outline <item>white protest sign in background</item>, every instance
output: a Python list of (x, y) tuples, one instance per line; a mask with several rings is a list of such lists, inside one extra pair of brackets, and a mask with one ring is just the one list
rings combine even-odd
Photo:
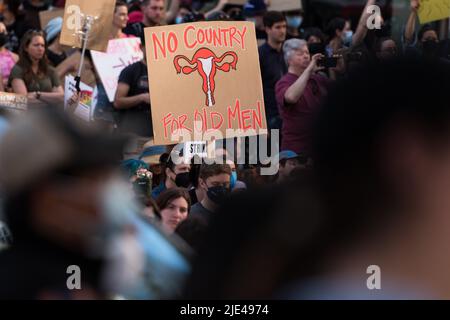
[[(92, 115), (95, 104), (95, 94), (94, 89), (81, 82), (80, 85), (80, 100), (78, 105), (74, 111), (74, 115), (88, 122), (92, 119)], [(68, 100), (76, 93), (75, 82), (76, 82), (73, 76), (70, 75), (65, 77), (65, 83), (64, 106), (66, 110), (68, 106)]]
[(123, 69), (127, 66), (143, 59), (143, 53), (139, 46), (141, 42), (139, 38), (128, 38), (124, 39), (118, 39), (110, 40), (108, 44), (108, 48), (106, 53), (95, 51), (91, 51), (92, 58), (96, 69), (99, 75), (108, 97), (108, 98), (111, 103), (114, 99), (117, 88), (119, 75)]

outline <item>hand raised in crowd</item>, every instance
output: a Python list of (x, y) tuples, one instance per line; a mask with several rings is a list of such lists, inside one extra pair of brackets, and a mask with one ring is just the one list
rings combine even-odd
[(0, 33), (6, 33), (7, 31), (7, 29), (4, 23), (2, 22), (0, 22)]
[(324, 67), (318, 65), (318, 61), (326, 57), (323, 54), (319, 53), (312, 55), (311, 61), (308, 67), (311, 71), (311, 72), (315, 73), (316, 72), (324, 69)]
[(410, 5), (411, 9), (413, 12), (417, 12), (420, 6), (420, 0), (410, 0)]

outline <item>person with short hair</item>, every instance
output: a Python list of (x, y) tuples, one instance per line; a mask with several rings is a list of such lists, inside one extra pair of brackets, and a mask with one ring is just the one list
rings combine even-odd
[(303, 152), (308, 156), (310, 152), (310, 148), (311, 130), (315, 114), (322, 100), (325, 96), (329, 80), (315, 72), (325, 69), (318, 66), (318, 61), (324, 56), (321, 54), (316, 54), (311, 58), (306, 41), (297, 39), (290, 39), (285, 42), (283, 48), (286, 63), (288, 64), (288, 73), (280, 79), (276, 85), (276, 94), (279, 111), (283, 121), (282, 132), (283, 137), (281, 145), (281, 150), (291, 150), (297, 153)]
[(293, 170), (297, 168), (306, 165), (301, 163), (300, 155), (293, 151), (289, 150), (286, 150), (279, 153), (279, 170), (278, 172), (277, 183), (281, 183), (287, 181), (291, 174)]
[(263, 19), (265, 30), (267, 34), (267, 41), (258, 49), (259, 53), (260, 66), (263, 86), (264, 100), (267, 122), (269, 129), (281, 129), (281, 120), (277, 106), (275, 91), (275, 85), (287, 71), (287, 67), (283, 55), (282, 45), (286, 38), (287, 29), (285, 16), (280, 12), (274, 11), (269, 11), (264, 15)]
[(207, 164), (205, 163), (201, 165), (199, 177), (199, 186), (207, 193), (203, 200), (194, 205), (191, 210), (191, 215), (195, 216), (197, 215), (202, 216), (205, 220), (209, 221), (212, 217), (214, 213), (230, 193), (230, 183), (232, 172), (230, 166), (227, 164)]
[(145, 37), (141, 37), (141, 48), (144, 55), (143, 59), (124, 68), (119, 75), (118, 84), (113, 105), (116, 112), (114, 116), (117, 124), (117, 131), (124, 133), (129, 133), (144, 137), (152, 138), (153, 134), (152, 117), (151, 112), (148, 73), (145, 50)]
[(126, 2), (125, 2), (121, 0), (117, 0), (115, 4), (115, 8), (113, 18), (113, 22), (110, 35), (110, 39), (116, 39), (127, 38), (130, 36), (123, 32), (123, 29), (126, 28), (128, 21), (128, 8)]
[(144, 34), (144, 29), (148, 27), (160, 26), (165, 24), (174, 20), (178, 12), (180, 0), (172, 0), (170, 3), (170, 9), (166, 12), (166, 0), (143, 0), (141, 5), (143, 14), (143, 20), (129, 25), (124, 29), (124, 33), (138, 37), (142, 37)]

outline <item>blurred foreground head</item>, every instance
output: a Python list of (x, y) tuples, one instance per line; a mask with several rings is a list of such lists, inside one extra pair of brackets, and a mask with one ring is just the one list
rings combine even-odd
[[(121, 186), (119, 178), (116, 179), (116, 169), (122, 156), (122, 148), (125, 140), (117, 137), (103, 136), (92, 128), (74, 122), (63, 113), (52, 110), (42, 111), (24, 115), (11, 122), (10, 128), (0, 141), (0, 184), (4, 200), (6, 222), (10, 228), (14, 239), (11, 248), (1, 255), (0, 279), (5, 280), (0, 296), (7, 294), (11, 297), (45, 298), (45, 289), (58, 290), (66, 288), (66, 268), (72, 264), (79, 265), (84, 271), (83, 284), (89, 283), (94, 290), (100, 282), (100, 271), (102, 263), (107, 257), (107, 250), (114, 234), (118, 234), (125, 223), (127, 213), (126, 188)], [(33, 267), (33, 272), (38, 280), (26, 279), (28, 265)], [(8, 273), (6, 268), (16, 268), (16, 272)], [(90, 294), (81, 297), (91, 298)]]
[[(242, 195), (224, 206), (199, 255), (189, 289), (189, 297), (239, 298), (342, 299), (372, 299), (449, 298), (450, 286), (450, 256), (446, 254), (450, 243), (450, 96), (450, 69), (438, 62), (399, 59), (381, 64), (373, 64), (356, 71), (332, 90), (317, 119), (314, 143), (314, 171), (303, 176), (295, 185), (285, 190), (259, 192), (252, 195)], [(377, 280), (368, 271), (370, 266), (379, 266), (382, 290), (370, 290), (368, 284), (377, 285)]]

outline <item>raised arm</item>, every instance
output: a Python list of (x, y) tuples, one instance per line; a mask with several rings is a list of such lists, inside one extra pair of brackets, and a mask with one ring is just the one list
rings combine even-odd
[(368, 0), (361, 15), (357, 28), (354, 35), (352, 39), (352, 46), (356, 46), (363, 42), (363, 41), (367, 34), (367, 30), (368, 30), (367, 26), (368, 18), (372, 15), (371, 11), (367, 12), (369, 7), (370, 6), (375, 4), (377, 0)]
[(322, 54), (315, 54), (312, 58), (309, 65), (301, 75), (286, 91), (284, 96), (284, 100), (285, 104), (290, 105), (297, 103), (303, 94), (309, 80), (312, 74), (318, 71), (323, 69), (323, 67), (317, 67), (317, 61), (324, 57)]
[(418, 0), (410, 0), (410, 5), (411, 11), (407, 21), (404, 37), (407, 44), (410, 44), (414, 42), (414, 35), (417, 17), (417, 13), (420, 6), (420, 1)]
[(180, 2), (180, 0), (171, 0), (171, 3), (169, 8), (166, 14), (166, 22), (170, 23), (171, 22), (175, 19), (177, 14), (179, 10)]

